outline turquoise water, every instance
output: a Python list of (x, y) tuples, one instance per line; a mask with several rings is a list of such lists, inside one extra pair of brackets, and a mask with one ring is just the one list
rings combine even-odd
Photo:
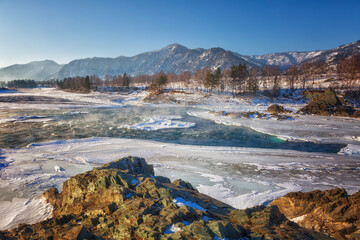
[[(338, 144), (319, 144), (308, 142), (292, 142), (284, 141), (273, 136), (257, 132), (249, 128), (232, 126), (228, 126), (217, 124), (212, 121), (202, 119), (190, 116), (186, 112), (189, 108), (175, 107), (171, 108), (147, 107), (130, 107), (126, 108), (91, 109), (55, 110), (1, 110), (0, 115), (1, 119), (20, 118), (27, 116), (46, 117), (54, 120), (47, 122), (11, 122), (0, 124), (0, 148), (17, 147), (21, 147), (34, 142), (40, 142), (58, 139), (69, 139), (95, 137), (117, 137), (137, 139), (143, 139), (163, 142), (194, 145), (244, 147), (277, 149), (287, 149), (310, 152), (314, 152), (337, 153), (344, 145)], [(164, 129), (155, 131), (137, 130), (129, 129), (125, 127), (143, 122), (145, 117), (162, 116), (168, 116), (170, 115), (179, 115), (183, 118), (180, 121), (197, 123), (195, 127), (178, 129)]]

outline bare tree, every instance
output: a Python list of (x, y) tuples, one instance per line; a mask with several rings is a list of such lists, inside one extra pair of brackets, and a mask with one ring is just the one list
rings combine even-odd
[(299, 76), (300, 71), (299, 70), (298, 66), (294, 65), (292, 65), (286, 70), (286, 74), (287, 74), (289, 88), (293, 91), (294, 91), (295, 87), (295, 83)]

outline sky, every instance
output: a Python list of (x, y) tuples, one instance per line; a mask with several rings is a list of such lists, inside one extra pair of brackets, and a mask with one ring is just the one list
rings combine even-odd
[(334, 48), (340, 45), (360, 40), (360, 0), (258, 0), (153, 0), (45, 0), (0, 0), (0, 67), (48, 59), (64, 64), (76, 59), (90, 57), (105, 57), (132, 56), (144, 52), (162, 48), (173, 43), (178, 43), (189, 48), (204, 48), (219, 47), (247, 55), (259, 55), (276, 52), (321, 50)]

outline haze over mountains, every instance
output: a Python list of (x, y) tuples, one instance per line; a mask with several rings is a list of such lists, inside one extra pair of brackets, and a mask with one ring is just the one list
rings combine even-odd
[(69, 63), (64, 65), (60, 65), (53, 61), (49, 60), (33, 62), (26, 64), (16, 64), (0, 69), (0, 81), (8, 81), (18, 79), (31, 79), (39, 81), (53, 79), (61, 79), (69, 77), (92, 75), (96, 75), (103, 78), (107, 75), (116, 75), (126, 73), (132, 75), (152, 75), (162, 71), (168, 73), (172, 72), (177, 74), (187, 71), (194, 72), (202, 68), (207, 67), (214, 69), (218, 67), (224, 69), (240, 63), (245, 64), (250, 67), (260, 67), (264, 65), (277, 65), (284, 70), (292, 64), (299, 64), (306, 62), (324, 61), (330, 65), (334, 65), (342, 58), (354, 54), (360, 54), (360, 40), (355, 42), (332, 49), (328, 50), (303, 52), (288, 52), (268, 54), (257, 56), (248, 56), (219, 48), (201, 49), (203, 48), (190, 49), (179, 44), (172, 44), (161, 49), (153, 51), (142, 53), (132, 57), (102, 58), (98, 57), (81, 59), (74, 60)]

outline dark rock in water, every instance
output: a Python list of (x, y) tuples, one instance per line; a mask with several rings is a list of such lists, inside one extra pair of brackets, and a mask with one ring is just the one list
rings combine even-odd
[(286, 109), (282, 106), (280, 105), (274, 104), (270, 106), (269, 106), (267, 110), (265, 111), (272, 114), (278, 114), (291, 113), (292, 111)]
[(23, 224), (14, 229), (7, 231), (0, 231), (0, 239), (134, 239), (138, 240), (145, 239), (169, 240), (174, 239), (316, 239), (331, 239), (325, 235), (301, 227), (289, 221), (280, 212), (276, 206), (266, 207), (262, 206), (244, 210), (236, 210), (228, 205), (200, 193), (194, 189), (190, 183), (180, 180), (176, 180), (171, 183), (169, 179), (153, 176), (153, 168), (146, 163), (144, 159), (135, 157), (127, 157), (79, 175), (72, 177), (63, 184), (63, 191), (59, 194), (55, 188), (51, 188), (42, 195), (54, 207), (53, 218), (31, 225)]
[(281, 213), (282, 213), (289, 219), (291, 219), (301, 226), (310, 229), (326, 233), (337, 239), (359, 239), (360, 227), (360, 191), (350, 196), (349, 197), (344, 189), (331, 189), (333, 190), (321, 191), (314, 191), (305, 193), (297, 192), (288, 194), (272, 202), (271, 205), (278, 207)]

